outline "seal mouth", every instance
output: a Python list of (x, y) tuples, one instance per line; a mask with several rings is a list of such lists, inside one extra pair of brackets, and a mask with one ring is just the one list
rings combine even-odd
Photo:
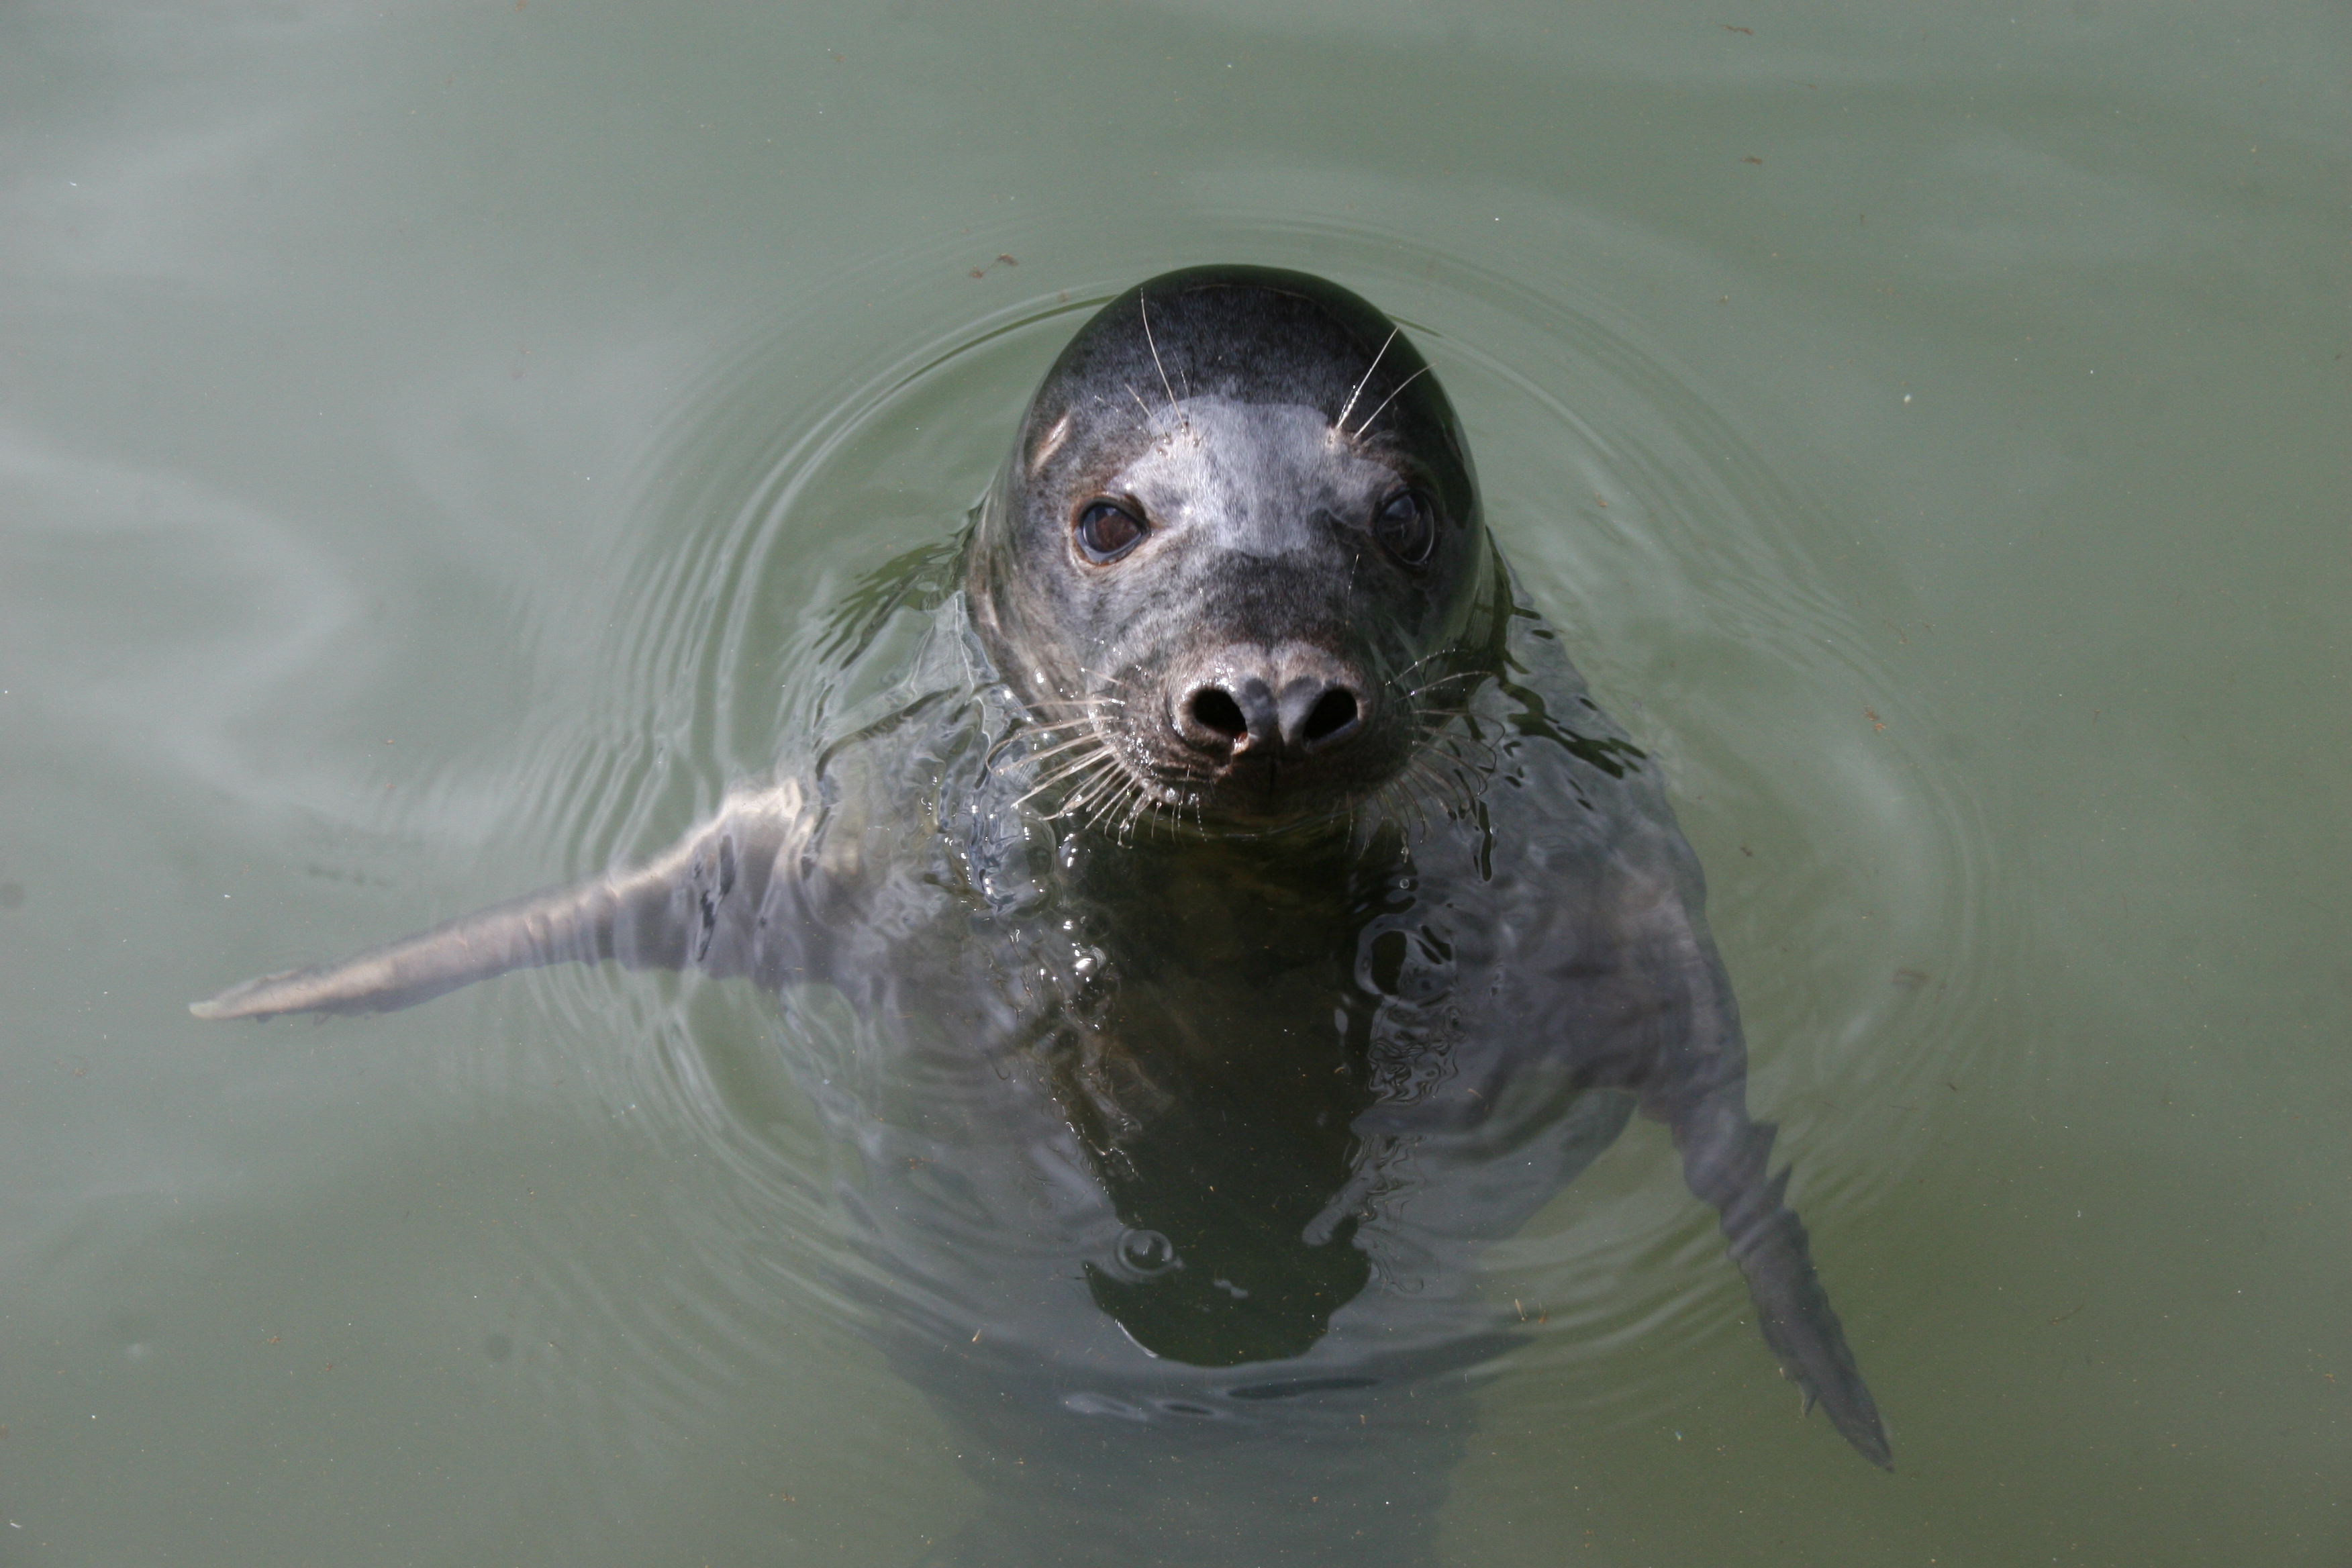
[[(1358, 836), (1391, 821), (1412, 832), (1427, 832), (1433, 819), (1471, 811), (1497, 760), (1493, 742), (1471, 713), (1464, 670), (1384, 696), (1378, 707), (1327, 693), (1307, 706), (1299, 729), (1318, 731), (1302, 750), (1250, 741), (1242, 700), (1228, 694), (1234, 712), (1220, 712), (1220, 700), (1194, 692), (1160, 724), (1139, 723), (1136, 710), (1114, 691), (1037, 710), (1008, 740), (1024, 742), (1033, 772), (1015, 806), (1035, 804), (1044, 818), (1108, 834), (1122, 845), (1146, 836), (1254, 838), (1345, 826)], [(1178, 730), (1185, 716), (1217, 736), (1223, 749), (1209, 750), (1183, 740)], [(1339, 742), (1350, 729), (1364, 731), (1352, 745)], [(1333, 742), (1318, 752), (1317, 738)]]
[(1378, 795), (1407, 769), (1413, 746), (1383, 746), (1368, 721), (1374, 706), (1349, 689), (1292, 695), (1287, 734), (1279, 719), (1284, 703), (1270, 692), (1214, 689), (1188, 692), (1155, 723), (1110, 693), (1060, 705), (1061, 714), (1035, 711), (1020, 730), (1033, 771), (1015, 805), (1035, 805), (1045, 818), (1107, 831), (1123, 842), (1141, 833), (1176, 832), (1209, 836), (1289, 831), (1350, 818), (1360, 802)]

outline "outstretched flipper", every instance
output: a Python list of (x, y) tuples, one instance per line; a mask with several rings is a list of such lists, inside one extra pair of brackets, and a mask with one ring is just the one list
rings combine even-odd
[(1769, 1174), (1768, 1162), (1777, 1128), (1751, 1121), (1736, 1100), (1717, 1094), (1704, 1099), (1668, 1119), (1691, 1190), (1717, 1208), (1730, 1254), (1748, 1282), (1762, 1333), (1788, 1377), (1801, 1387), (1808, 1411), (1818, 1399), (1836, 1428), (1866, 1459), (1892, 1470), (1891, 1450), (1875, 1406), (1810, 1257), (1805, 1230), (1783, 1200), (1789, 1172)]
[(718, 816), (652, 862), (490, 907), (338, 962), (249, 979), (189, 1008), (200, 1019), (261, 1018), (294, 1013), (345, 1014), (399, 1009), (513, 969), (611, 959), (634, 968), (700, 966), (715, 973), (763, 973), (802, 970), (798, 948), (808, 935), (797, 857), (807, 837), (801, 789), (789, 784), (730, 799)]

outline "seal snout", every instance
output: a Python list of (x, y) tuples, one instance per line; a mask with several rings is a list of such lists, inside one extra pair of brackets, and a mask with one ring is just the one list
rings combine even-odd
[(1232, 763), (1249, 758), (1296, 761), (1334, 751), (1364, 732), (1368, 704), (1363, 684), (1353, 672), (1318, 650), (1292, 648), (1273, 650), (1231, 649), (1206, 663), (1188, 680), (1178, 680), (1173, 710), (1174, 727), (1188, 747)]

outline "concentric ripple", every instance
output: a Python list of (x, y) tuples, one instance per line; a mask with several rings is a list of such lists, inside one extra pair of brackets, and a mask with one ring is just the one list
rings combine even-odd
[[(1745, 1007), (1759, 1112), (1775, 1120), (1834, 1293), (1840, 1236), (1905, 1169), (1925, 1100), (1979, 1071), (1980, 989), (2000, 924), (1978, 816), (1937, 768), (1938, 728), (1900, 656), (1920, 627), (1899, 584), (1831, 497), (1799, 485), (1606, 305), (1410, 250), (1375, 234), (1254, 224), (1231, 258), (1328, 270), (1404, 320), (1462, 411), (1502, 546), (1608, 705), (1667, 771), (1684, 824), (1712, 875), (1711, 916)], [(586, 683), (593, 707), (559, 706), (513, 746), (512, 822), (541, 849), (552, 880), (653, 851), (710, 809), (728, 784), (808, 757), (823, 740), (887, 711), (919, 617), (881, 616), (849, 664), (834, 636), (845, 602), (876, 567), (951, 537), (988, 481), (1037, 375), (1084, 316), (1134, 279), (1119, 256), (1078, 287), (951, 294), (897, 284), (938, 273), (942, 256), (881, 258), (860, 283), (798, 298), (711, 361), (635, 468), (642, 543), (611, 567), (611, 621)], [(696, 979), (553, 970), (516, 981), (496, 1007), (511, 1057), (560, 1050), (624, 1138), (680, 1174), (651, 1197), (641, 1176), (551, 1205), (520, 1244), (532, 1258), (551, 1334), (598, 1341), (616, 1363), (598, 1392), (619, 1416), (688, 1427), (742, 1370), (809, 1332), (854, 1337), (857, 1268), (829, 1221), (835, 1158), (803, 1093), (807, 1073), (855, 1053), (857, 1024), (822, 990), (780, 1000)], [(1675, 1349), (1737, 1331), (1746, 1299), (1655, 1131), (1634, 1133), (1491, 1261), (1490, 1295), (1535, 1331), (1521, 1364), (1589, 1426), (1607, 1410), (1630, 1418), (1674, 1398)], [(662, 1205), (627, 1240), (604, 1226), (611, 1204)], [(658, 1287), (625, 1288), (633, 1268)]]

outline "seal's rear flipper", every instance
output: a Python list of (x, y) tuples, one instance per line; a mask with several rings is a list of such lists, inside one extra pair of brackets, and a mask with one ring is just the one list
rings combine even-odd
[(1738, 1106), (1710, 1099), (1670, 1123), (1691, 1190), (1717, 1207), (1731, 1255), (1748, 1284), (1763, 1336), (1777, 1356), (1785, 1375), (1800, 1386), (1808, 1411), (1818, 1399), (1833, 1425), (1858, 1452), (1883, 1468), (1892, 1469), (1891, 1450), (1875, 1406), (1811, 1259), (1805, 1230), (1783, 1200), (1789, 1174), (1768, 1175), (1768, 1159), (1777, 1129), (1750, 1120)]
[(774, 966), (778, 949), (803, 936), (795, 875), (781, 863), (798, 839), (800, 792), (790, 784), (731, 801), (719, 816), (651, 863), (494, 906), (335, 963), (272, 973), (233, 986), (189, 1009), (203, 1019), (261, 1018), (293, 1013), (344, 1014), (399, 1009), (513, 969), (613, 959), (636, 968), (700, 966), (718, 973), (742, 973)]

